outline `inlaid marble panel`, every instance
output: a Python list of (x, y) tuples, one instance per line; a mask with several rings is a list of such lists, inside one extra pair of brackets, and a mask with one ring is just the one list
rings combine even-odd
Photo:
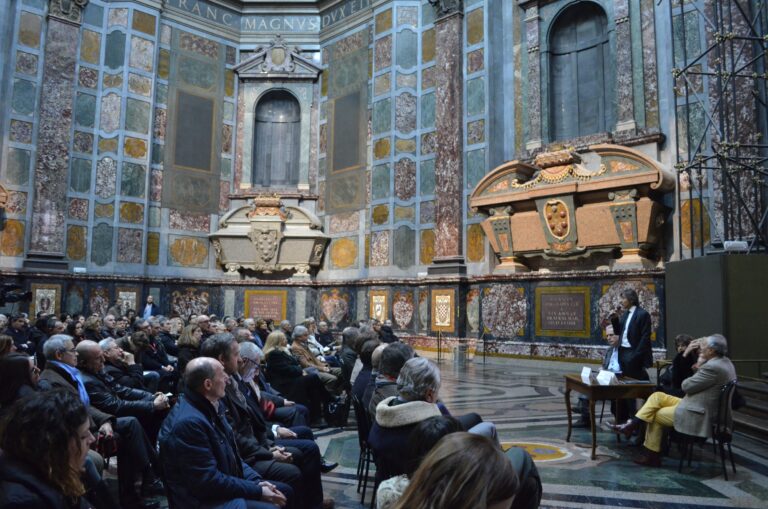
[(10, 124), (10, 128), (9, 139), (16, 142), (28, 144), (32, 144), (32, 131), (33, 127), (32, 123), (13, 119)]
[(125, 126), (126, 130), (148, 135), (149, 130), (150, 116), (150, 104), (147, 102), (134, 99), (128, 97), (126, 105), (126, 119)]
[(22, 79), (15, 79), (13, 82), (13, 91), (11, 101), (11, 107), (13, 112), (22, 115), (30, 115), (35, 111), (36, 91), (36, 87), (34, 83), (30, 81)]
[(113, 8), (109, 10), (108, 17), (108, 26), (110, 27), (117, 26), (128, 27), (128, 9), (122, 8)]
[(114, 74), (105, 73), (102, 78), (103, 88), (105, 89), (112, 88), (121, 89), (123, 82), (123, 77), (122, 73), (118, 73)]
[(210, 216), (206, 214), (193, 214), (185, 212), (181, 212), (175, 209), (169, 209), (169, 228), (178, 230), (195, 231), (205, 233), (210, 233)]
[(97, 196), (104, 199), (114, 196), (116, 189), (116, 185), (117, 165), (115, 160), (109, 157), (105, 157), (97, 162), (96, 181), (95, 191)]
[(21, 256), (24, 252), (25, 226), (25, 222), (13, 219), (6, 219), (4, 229), (0, 233), (0, 254), (7, 256)]
[(97, 219), (101, 218), (106, 219), (113, 219), (114, 215), (115, 208), (114, 203), (96, 203), (94, 207), (94, 215)]
[(391, 8), (379, 13), (375, 16), (375, 32), (379, 34), (391, 29), (393, 25), (393, 17)]
[(123, 164), (121, 178), (121, 195), (135, 197), (139, 198), (144, 197), (146, 176), (146, 167), (143, 165), (134, 163), (124, 162)]
[(129, 91), (135, 94), (140, 95), (147, 97), (151, 95), (152, 84), (152, 80), (150, 78), (138, 75), (139, 74), (130, 73), (128, 77), (128, 85)]
[(105, 223), (100, 223), (93, 229), (92, 238), (91, 261), (97, 265), (102, 266), (112, 261), (112, 251), (114, 232), (114, 228)]
[(101, 34), (90, 30), (83, 30), (80, 48), (80, 59), (85, 62), (93, 64), (98, 64), (100, 59), (101, 38)]
[(389, 157), (391, 153), (391, 141), (389, 137), (377, 139), (374, 143), (373, 151), (375, 159), (384, 159)]
[(87, 230), (86, 226), (70, 225), (67, 228), (66, 243), (66, 255), (69, 260), (78, 261), (85, 260), (87, 252), (87, 247), (86, 243), (87, 235)]
[(333, 234), (350, 232), (354, 232), (359, 229), (360, 217), (359, 210), (346, 213), (340, 213), (330, 216), (329, 221), (329, 233)]
[(467, 81), (467, 115), (471, 116), (481, 114), (485, 112), (485, 81), (483, 77), (470, 80)]
[(161, 201), (162, 193), (163, 179), (163, 175), (162, 171), (157, 170), (153, 169), (150, 176), (150, 200), (157, 202)]
[(467, 260), (471, 262), (480, 262), (484, 260), (485, 256), (485, 236), (481, 226), (478, 224), (473, 224), (467, 227)]
[(479, 48), (479, 49), (469, 52), (466, 57), (467, 63), (467, 73), (472, 74), (480, 71), (484, 69), (484, 48)]
[(70, 219), (74, 219), (84, 221), (88, 221), (88, 214), (89, 202), (87, 199), (75, 198), (70, 198), (68, 206), (68, 212), (67, 214)]
[(186, 32), (182, 31), (179, 36), (179, 45), (182, 50), (197, 53), (200, 55), (216, 60), (218, 58), (219, 46), (217, 42)]
[(373, 133), (376, 134), (383, 133), (391, 129), (391, 99), (384, 99), (374, 103), (372, 121), (372, 125)]
[(18, 216), (23, 216), (26, 214), (28, 199), (28, 193), (19, 191), (10, 191), (8, 195), (8, 200), (5, 207), (6, 213)]
[(109, 69), (118, 69), (124, 65), (126, 38), (125, 33), (120, 31), (115, 31), (108, 33), (106, 37), (104, 63)]
[(437, 140), (435, 131), (428, 133), (422, 134), (421, 139), (421, 154), (426, 155), (435, 153)]
[(436, 44), (435, 33), (434, 29), (429, 29), (422, 32), (422, 63), (425, 64), (431, 62), (435, 59), (436, 51)]
[(386, 224), (389, 220), (389, 206), (385, 204), (381, 204), (373, 207), (371, 215), (371, 219), (374, 225), (379, 225)]
[(341, 269), (356, 268), (357, 266), (358, 251), (357, 238), (353, 237), (334, 239), (331, 244), (330, 253), (330, 259), (332, 267), (336, 269)]
[(135, 36), (131, 36), (131, 47), (129, 61), (129, 66), (146, 71), (152, 71), (154, 59), (154, 43), (141, 37)]
[(415, 195), (416, 189), (416, 163), (410, 159), (404, 158), (399, 160), (395, 164), (395, 195), (401, 200), (409, 200)]
[(485, 123), (484, 119), (480, 119), (475, 121), (467, 123), (467, 144), (471, 145), (485, 142)]
[(144, 205), (132, 202), (124, 202), (120, 204), (120, 209), (119, 217), (121, 222), (137, 224), (142, 224), (144, 220)]
[(395, 107), (395, 126), (398, 131), (405, 134), (412, 132), (416, 129), (416, 96), (410, 93), (406, 92), (396, 96)]
[(81, 87), (95, 89), (98, 84), (98, 70), (86, 67), (81, 67), (79, 71), (78, 79), (78, 83)]
[(435, 253), (435, 237), (434, 230), (429, 229), (420, 231), (420, 251), (419, 260), (422, 265), (428, 265), (432, 263)]
[(395, 144), (396, 153), (403, 153), (416, 154), (416, 138), (403, 139), (397, 138)]
[(29, 180), (29, 176), (31, 157), (31, 151), (18, 148), (9, 148), (5, 176), (9, 184), (20, 185), (25, 185)]
[(86, 159), (78, 158), (71, 158), (70, 183), (70, 190), (80, 193), (86, 193), (90, 191), (91, 173), (91, 161)]
[(109, 138), (102, 138), (100, 135), (98, 143), (98, 153), (101, 154), (110, 152), (113, 153), (117, 153), (119, 137)]
[(147, 155), (147, 142), (143, 139), (128, 137), (126, 137), (124, 144), (124, 152), (125, 156), (136, 159), (145, 159)]
[(407, 226), (401, 226), (394, 231), (393, 240), (393, 264), (402, 269), (408, 269), (414, 265), (416, 246), (415, 230)]
[(375, 41), (374, 45), (375, 51), (374, 53), (375, 57), (375, 69), (377, 70), (384, 69), (391, 66), (392, 62), (392, 40), (391, 36), (386, 36)]
[(40, 40), (42, 28), (42, 18), (39, 16), (26, 11), (23, 11), (20, 16), (19, 22), (18, 39), (19, 44), (34, 48), (38, 48), (40, 45)]
[(397, 25), (403, 25), (410, 26), (416, 28), (418, 21), (418, 7), (406, 6), (397, 6)]
[(16, 72), (33, 76), (37, 75), (38, 63), (38, 57), (36, 55), (22, 51), (17, 51), (16, 56)]
[(147, 235), (147, 254), (146, 263), (149, 265), (159, 265), (160, 234), (156, 232), (149, 232)]
[(116, 131), (120, 127), (121, 109), (121, 97), (115, 93), (108, 93), (102, 97), (101, 101), (100, 118), (100, 129), (108, 133)]
[(374, 80), (374, 95), (376, 96), (385, 94), (391, 92), (391, 85), (392, 81), (390, 72), (377, 76)]
[(389, 265), (390, 235), (390, 231), (381, 231), (371, 233), (370, 258), (370, 266), (373, 267)]
[(376, 200), (388, 197), (390, 192), (390, 164), (382, 164), (374, 167), (372, 173), (372, 199)]
[(85, 154), (89, 154), (93, 152), (94, 139), (92, 134), (78, 131), (74, 132), (73, 144), (73, 148), (75, 152), (79, 152)]
[(420, 204), (420, 223), (425, 224), (434, 223), (435, 217), (435, 202), (431, 200), (429, 201), (425, 201)]
[(421, 97), (421, 128), (435, 128), (435, 96), (433, 92), (429, 93), (425, 94)]
[(118, 228), (117, 261), (123, 263), (141, 263), (143, 252), (143, 230), (130, 228)]
[(134, 10), (133, 14), (132, 27), (134, 30), (139, 31), (152, 36), (155, 35), (156, 29), (156, 17), (150, 14), (142, 12), (143, 11)]
[(484, 10), (481, 8), (472, 11), (466, 15), (466, 39), (469, 46), (477, 44), (483, 41), (484, 37)]
[(396, 64), (404, 69), (409, 69), (415, 66), (417, 62), (417, 54), (418, 36), (413, 30), (403, 30), (398, 32), (396, 37)]
[(208, 255), (208, 240), (205, 238), (169, 235), (168, 263), (172, 265), (187, 267), (199, 267), (203, 268), (207, 267)]
[(466, 157), (467, 187), (472, 190), (483, 177), (486, 171), (485, 158), (485, 149), (479, 149), (467, 152)]

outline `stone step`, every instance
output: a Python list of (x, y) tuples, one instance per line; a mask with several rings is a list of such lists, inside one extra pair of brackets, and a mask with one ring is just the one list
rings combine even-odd
[(759, 417), (746, 414), (740, 410), (741, 411), (735, 411), (733, 415), (735, 431), (762, 441), (768, 442), (768, 420), (765, 416)]
[(746, 381), (740, 381), (738, 383), (738, 392), (747, 400), (756, 400), (768, 402), (768, 382)]

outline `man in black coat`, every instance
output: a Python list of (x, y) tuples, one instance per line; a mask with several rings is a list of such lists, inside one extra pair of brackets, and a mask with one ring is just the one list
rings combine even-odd
[(104, 372), (113, 377), (118, 384), (131, 388), (149, 391), (149, 389), (144, 382), (143, 367), (139, 364), (127, 360), (125, 353), (115, 340), (111, 338), (100, 340), (99, 345), (103, 353), (105, 359)]
[(159, 428), (170, 406), (169, 399), (162, 393), (153, 394), (147, 391), (126, 387), (118, 383), (104, 371), (104, 356), (98, 344), (88, 340), (83, 340), (77, 345), (78, 365), (82, 373), (85, 388), (88, 393), (91, 404), (100, 410), (118, 417), (129, 416), (135, 417), (140, 421), (152, 444), (156, 443)]
[(619, 348), (618, 357), (622, 375), (641, 380), (650, 380), (646, 368), (652, 367), (653, 361), (652, 357), (651, 340), (652, 324), (650, 315), (647, 311), (640, 307), (637, 293), (631, 289), (627, 289), (621, 292), (622, 306), (625, 310), (619, 322), (618, 331), (609, 339), (612, 345)]
[(276, 506), (289, 508), (293, 507), (293, 493), (290, 487), (281, 483), (266, 481), (239, 456), (234, 434), (224, 415), (224, 407), (221, 403), (229, 378), (220, 362), (210, 358), (201, 357), (190, 361), (185, 370), (184, 384), (185, 390), (184, 397), (169, 415), (164, 423), (160, 438), (160, 452), (170, 497), (176, 507), (182, 507), (186, 509), (216, 508), (239, 509), (272, 509)]
[[(225, 396), (220, 402), (225, 406), (227, 419), (233, 429), (239, 449), (243, 452), (244, 460), (264, 477), (284, 482), (290, 485), (296, 494), (296, 507), (311, 509), (329, 509), (335, 507), (332, 499), (324, 500), (321, 479), (321, 458), (318, 446), (311, 440), (298, 439), (291, 430), (277, 426), (272, 429), (261, 412), (258, 403), (251, 405), (241, 390), (241, 380), (238, 369), (242, 360), (240, 356), (240, 345), (230, 333), (220, 333), (212, 336), (203, 343), (200, 350), (201, 356), (217, 359), (224, 367), (229, 379), (225, 389)], [(245, 451), (249, 451), (250, 461)], [(265, 452), (272, 456), (265, 457)]]

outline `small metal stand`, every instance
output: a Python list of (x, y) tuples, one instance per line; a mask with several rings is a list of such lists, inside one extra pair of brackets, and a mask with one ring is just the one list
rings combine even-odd
[(442, 331), (437, 330), (437, 362), (440, 363), (442, 359), (441, 343), (442, 341)]

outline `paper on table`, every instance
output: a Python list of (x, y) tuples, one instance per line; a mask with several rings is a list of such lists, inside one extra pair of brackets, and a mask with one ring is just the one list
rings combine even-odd
[(592, 371), (590, 367), (582, 367), (581, 378), (584, 383), (590, 383), (590, 379)]
[(617, 384), (618, 380), (613, 372), (605, 370), (600, 370), (597, 376), (597, 382), (601, 385), (608, 385)]

